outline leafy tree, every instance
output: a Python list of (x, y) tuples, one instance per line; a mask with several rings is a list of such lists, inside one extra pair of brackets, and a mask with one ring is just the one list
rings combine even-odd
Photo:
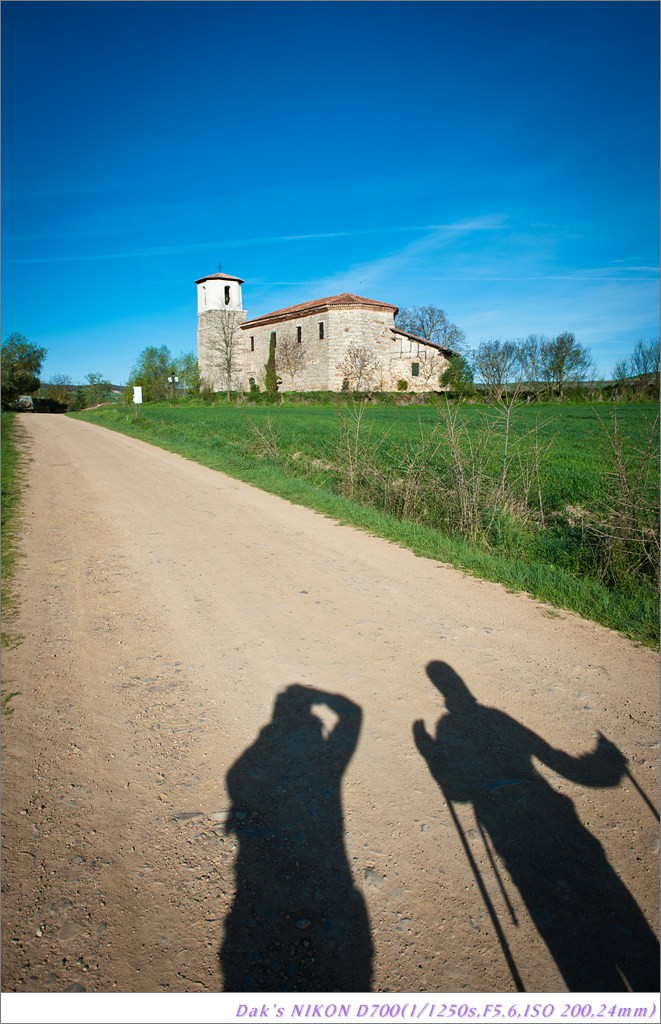
[(30, 342), (25, 336), (19, 333), (12, 333), (6, 339), (2, 347), (1, 383), (3, 404), (12, 408), (20, 394), (31, 394), (40, 388), (40, 374), (47, 350)]
[(71, 379), (68, 375), (62, 374), (54, 374), (46, 384), (41, 386), (40, 393), (40, 397), (52, 399), (61, 405), (70, 405), (73, 397), (73, 384)]
[(192, 395), (196, 395), (200, 393), (200, 380), (197, 356), (193, 351), (185, 353), (181, 353), (176, 359), (175, 364), (180, 381), (180, 384), (185, 385), (187, 394)]
[(269, 355), (268, 360), (265, 366), (266, 375), (265, 380), (265, 391), (269, 394), (275, 394), (278, 389), (278, 382), (276, 364), (276, 333), (271, 331), (269, 343)]
[(112, 386), (110, 382), (99, 373), (92, 372), (86, 375), (85, 379), (88, 383), (88, 405), (99, 405), (106, 399)]
[(133, 386), (142, 386), (143, 402), (167, 401), (169, 394), (168, 376), (173, 372), (173, 358), (167, 346), (151, 346), (146, 347), (140, 354), (130, 374), (126, 392), (131, 395)]
[(465, 344), (465, 332), (455, 324), (450, 322), (444, 310), (433, 305), (423, 305), (400, 310), (395, 319), (396, 325), (404, 331), (429, 340), (457, 352), (462, 350)]
[(89, 401), (88, 392), (86, 388), (79, 385), (73, 392), (70, 399), (69, 406), (69, 411), (81, 411), (88, 407)]
[(475, 389), (472, 369), (469, 362), (465, 356), (456, 354), (442, 373), (440, 379), (441, 386), (448, 389), (454, 395), (458, 397), (465, 397), (474, 393)]

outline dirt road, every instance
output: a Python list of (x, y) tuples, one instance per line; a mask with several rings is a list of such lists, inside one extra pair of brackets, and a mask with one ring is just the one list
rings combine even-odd
[(658, 823), (646, 798), (658, 809), (658, 656), (606, 629), (448, 568), (137, 441), (68, 418), (43, 415), (21, 419), (30, 453), (19, 580), (21, 645), (4, 656), (4, 688), (19, 691), (3, 730), (3, 990), (20, 992), (313, 991), (481, 992), (658, 989)]

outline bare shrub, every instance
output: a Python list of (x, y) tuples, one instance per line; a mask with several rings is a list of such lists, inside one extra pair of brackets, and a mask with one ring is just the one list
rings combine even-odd
[(395, 458), (395, 474), (390, 481), (389, 510), (401, 518), (422, 521), (427, 518), (430, 508), (430, 489), (433, 494), (438, 494), (438, 478), (433, 469), (444, 441), (437, 426), (427, 432), (420, 423), (419, 428), (419, 437), (413, 441), (400, 447)]
[(461, 421), (457, 411), (447, 403), (440, 406), (440, 416), (446, 432), (447, 446), (443, 456), (444, 470), (443, 477), (453, 499), (449, 506), (453, 521), (448, 524), (453, 532), (457, 532), (473, 541), (480, 539), (486, 540), (487, 531), (486, 527), (498, 504), (498, 496), (493, 477), (489, 471), (492, 460), (493, 439), (497, 428), (497, 421), (486, 421), (476, 440), (472, 437), (465, 423)]
[(623, 435), (616, 413), (611, 427), (594, 409), (600, 423), (609, 458), (609, 467), (604, 479), (604, 488), (591, 509), (581, 510), (581, 524), (585, 534), (592, 543), (605, 573), (611, 580), (624, 584), (633, 577), (652, 577), (659, 584), (660, 535), (659, 526), (659, 469), (658, 416), (648, 430), (642, 446)]
[(374, 386), (381, 371), (380, 363), (369, 347), (352, 341), (347, 347), (343, 361), (338, 367), (347, 383), (347, 390), (349, 386), (355, 391), (370, 391)]
[(222, 383), (229, 403), (237, 369), (238, 341), (238, 328), (241, 322), (241, 315), (236, 310), (224, 309), (216, 312), (217, 332), (209, 342), (209, 352), (213, 367), (212, 378), (203, 383), (211, 387), (217, 376)]
[(516, 442), (515, 449), (517, 462), (516, 471), (516, 482), (522, 498), (522, 504), (529, 516), (534, 513), (534, 517), (541, 527), (546, 526), (546, 519), (540, 469), (553, 444), (553, 438), (543, 442), (540, 437), (541, 426), (538, 420), (534, 428), (527, 430), (523, 438)]
[(512, 442), (511, 467), (503, 485), (501, 461), (504, 434), (510, 430), (510, 418), (492, 416), (477, 429), (470, 427), (457, 408), (444, 401), (439, 404), (439, 421), (431, 428), (420, 424), (419, 437), (390, 448), (387, 459), (376, 457), (388, 434), (376, 440), (365, 426), (366, 402), (356, 403), (347, 409), (337, 408), (340, 430), (334, 455), (343, 493), (401, 518), (431, 526), (451, 535), (461, 535), (472, 541), (490, 545), (499, 543), (503, 534), (541, 524), (544, 518), (540, 465), (551, 444), (540, 442), (539, 425)]
[(278, 373), (283, 373), (289, 376), (292, 390), (295, 390), (296, 378), (306, 367), (309, 359), (308, 351), (305, 342), (294, 337), (290, 332), (284, 335), (279, 335), (276, 353), (276, 368)]
[(336, 410), (339, 426), (339, 436), (334, 455), (342, 477), (342, 493), (348, 497), (370, 497), (365, 492), (373, 491), (376, 481), (381, 489), (383, 487), (384, 475), (377, 465), (376, 454), (387, 438), (387, 433), (375, 442), (371, 431), (365, 431), (364, 424), (366, 401), (358, 401), (347, 407), (337, 406)]
[(277, 458), (280, 454), (279, 439), (274, 428), (271, 418), (269, 416), (261, 426), (253, 420), (250, 420), (250, 426), (254, 436), (252, 451), (257, 457), (264, 457)]

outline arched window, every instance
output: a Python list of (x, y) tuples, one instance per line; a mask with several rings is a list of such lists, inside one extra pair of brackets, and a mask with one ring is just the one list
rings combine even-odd
[(228, 305), (230, 304), (230, 286), (225, 286), (224, 292), (225, 296), (225, 304)]

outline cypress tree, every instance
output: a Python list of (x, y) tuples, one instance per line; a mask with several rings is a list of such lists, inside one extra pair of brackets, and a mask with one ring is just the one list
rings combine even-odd
[(278, 385), (275, 356), (276, 340), (276, 335), (273, 331), (270, 336), (269, 347), (269, 355), (267, 363), (265, 365), (266, 374), (265, 383), (265, 390), (267, 394), (275, 394), (278, 389)]

